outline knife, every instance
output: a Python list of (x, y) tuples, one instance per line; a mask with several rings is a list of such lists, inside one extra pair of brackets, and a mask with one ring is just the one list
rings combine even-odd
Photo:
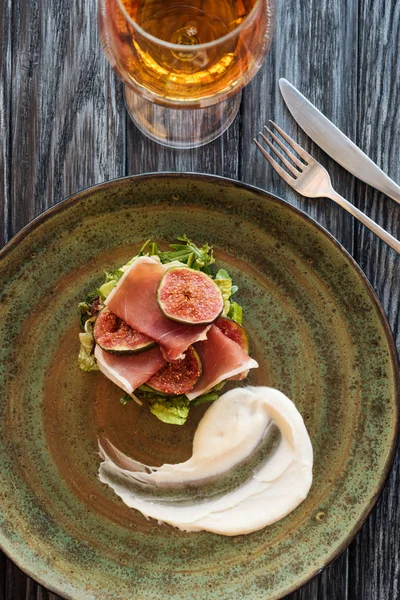
[(400, 187), (390, 178), (359, 148), (330, 121), (312, 104), (289, 82), (282, 77), (279, 81), (281, 93), (289, 110), (296, 121), (309, 137), (330, 156), (344, 168), (361, 180), (384, 193), (400, 204)]

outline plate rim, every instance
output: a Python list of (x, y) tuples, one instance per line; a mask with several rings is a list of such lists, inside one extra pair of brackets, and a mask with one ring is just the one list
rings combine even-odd
[[(393, 367), (395, 396), (394, 433), (387, 459), (375, 492), (351, 531), (331, 555), (328, 560), (285, 591), (283, 595), (274, 598), (279, 600), (299, 589), (314, 578), (337, 559), (351, 543), (367, 520), (382, 493), (391, 471), (395, 456), (400, 432), (400, 369), (399, 357), (390, 325), (382, 305), (373, 287), (363, 270), (353, 257), (339, 241), (322, 225), (307, 213), (279, 196), (252, 184), (219, 175), (196, 172), (161, 171), (157, 172), (151, 172), (124, 176), (115, 178), (86, 187), (51, 206), (29, 221), (0, 249), (0, 261), (32, 231), (58, 213), (66, 209), (92, 193), (108, 187), (112, 187), (127, 181), (133, 181), (162, 178), (169, 179), (206, 180), (212, 183), (239, 188), (246, 190), (285, 206), (289, 210), (312, 225), (331, 241), (336, 248), (350, 263), (364, 284), (384, 330), (389, 349), (391, 362)], [(75, 600), (77, 598), (48, 583), (20, 564), (19, 560), (8, 553), (0, 543), (0, 550), (25, 574), (48, 590), (68, 600)]]

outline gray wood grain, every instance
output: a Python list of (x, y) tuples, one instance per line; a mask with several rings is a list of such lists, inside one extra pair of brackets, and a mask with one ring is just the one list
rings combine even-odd
[[(395, 181), (400, 182), (400, 55), (398, 39), (400, 28), (400, 2), (387, 2), (383, 0), (361, 0), (359, 28), (359, 60), (363, 67), (359, 73), (358, 102), (357, 143)], [(388, 482), (375, 510), (350, 549), (350, 597), (366, 600), (383, 600), (400, 598), (400, 505), (399, 501), (400, 477), (400, 457), (398, 453)], [(375, 289), (387, 315), (399, 350), (400, 346), (399, 314), (400, 270), (400, 257), (358, 223), (355, 229), (356, 257)], [(393, 201), (359, 181), (356, 187), (356, 205), (400, 239), (400, 207)]]
[(40, 0), (33, 0), (28, 3), (21, 0), (13, 2), (12, 79), (12, 136), (11, 147), (13, 171), (10, 202), (10, 229), (13, 234), (35, 216), (50, 206), (80, 189), (123, 174), (125, 162), (125, 114), (122, 108), (121, 86), (116, 84), (114, 76), (104, 59), (98, 36), (95, 3), (79, 1), (50, 3)]
[[(1, 140), (0, 163), (0, 245), (4, 243), (29, 220), (49, 206), (84, 187), (119, 175), (153, 171), (193, 171), (218, 174), (246, 181), (274, 192), (300, 207), (331, 231), (359, 261), (380, 297), (400, 348), (399, 310), (399, 257), (338, 207), (326, 200), (311, 201), (300, 198), (285, 186), (256, 151), (250, 140), (270, 117), (277, 121), (327, 167), (337, 190), (400, 238), (399, 206), (358, 182), (316, 148), (297, 127), (286, 110), (278, 92), (277, 81), (282, 76), (288, 78), (395, 179), (400, 183), (400, 138), (398, 134), (400, 111), (400, 60), (398, 38), (400, 27), (400, 4), (391, 0), (288, 0), (277, 4), (277, 31), (272, 50), (259, 74), (245, 90), (240, 114), (231, 127), (220, 139), (205, 147), (188, 151), (173, 151), (148, 141), (127, 119), (123, 104), (122, 87), (109, 68), (101, 50), (97, 32), (96, 3), (65, 0), (49, 3), (44, 0), (4, 0), (0, 17), (0, 122)], [(400, 508), (399, 503), (400, 463), (399, 456), (376, 509), (348, 550), (318, 576), (297, 592), (289, 596), (290, 600), (397, 600), (400, 596)], [(59, 599), (27, 577), (0, 552), (0, 600), (55, 600)]]
[(0, 66), (0, 130), (1, 134), (0, 149), (0, 245), (3, 246), (8, 239), (8, 212), (10, 204), (10, 186), (11, 182), (10, 177), (10, 119), (11, 97), (11, 61), (12, 55), (11, 32), (11, 0), (4, 2), (0, 14), (0, 47), (1, 51)]
[(241, 139), (243, 160), (240, 178), (277, 194), (304, 210), (335, 235), (349, 251), (353, 253), (353, 219), (341, 209), (325, 199), (310, 200), (301, 197), (290, 189), (268, 164), (250, 141), (270, 119), (278, 124), (326, 167), (331, 175), (333, 184), (337, 191), (352, 201), (354, 196), (354, 178), (339, 167), (316, 146), (298, 127), (285, 106), (278, 87), (279, 78), (284, 77), (293, 84), (348, 135), (355, 138), (356, 132), (357, 66), (357, 30), (358, 8), (357, 0), (334, 2), (327, 0), (315, 1), (289, 0), (277, 4), (277, 27), (273, 46), (259, 74), (245, 90), (242, 117), (243, 125)]

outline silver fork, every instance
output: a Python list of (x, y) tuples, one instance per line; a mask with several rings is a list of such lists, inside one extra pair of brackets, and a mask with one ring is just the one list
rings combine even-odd
[(275, 170), (292, 188), (305, 197), (312, 198), (326, 197), (331, 199), (350, 213), (385, 242), (400, 255), (400, 242), (371, 219), (335, 191), (331, 184), (330, 177), (326, 169), (280, 128), (274, 122), (270, 121), (271, 125), (277, 130), (282, 137), (301, 158), (301, 160), (285, 146), (272, 130), (265, 126), (264, 128), (281, 149), (283, 154), (271, 142), (264, 133), (260, 132), (262, 138), (273, 152), (283, 163), (291, 174), (282, 168), (278, 163), (254, 137), (255, 143), (263, 155)]

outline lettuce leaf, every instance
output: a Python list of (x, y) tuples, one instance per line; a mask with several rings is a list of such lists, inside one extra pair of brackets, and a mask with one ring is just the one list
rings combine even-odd
[(228, 273), (225, 269), (219, 269), (214, 279), (215, 284), (219, 287), (224, 301), (223, 316), (227, 316), (229, 311), (230, 305), (230, 299), (232, 292), (232, 280)]
[(80, 369), (85, 372), (94, 371), (98, 371), (99, 369), (95, 360), (93, 353), (95, 344), (93, 334), (93, 323), (96, 319), (96, 315), (85, 321), (84, 328), (84, 332), (79, 334), (80, 348), (78, 356), (78, 364)]
[(219, 269), (215, 276), (214, 281), (219, 288), (222, 294), (224, 302), (224, 306), (222, 316), (228, 316), (230, 309), (231, 304), (230, 299), (232, 295), (238, 291), (238, 287), (232, 284), (232, 280), (228, 272), (224, 269)]
[(189, 413), (189, 401), (182, 396), (174, 398), (164, 398), (160, 397), (150, 405), (150, 410), (152, 414), (165, 423), (178, 425), (182, 425), (185, 423)]
[(242, 315), (243, 311), (241, 306), (235, 302), (231, 302), (230, 305), (229, 311), (227, 316), (234, 321), (240, 325), (242, 324)]

